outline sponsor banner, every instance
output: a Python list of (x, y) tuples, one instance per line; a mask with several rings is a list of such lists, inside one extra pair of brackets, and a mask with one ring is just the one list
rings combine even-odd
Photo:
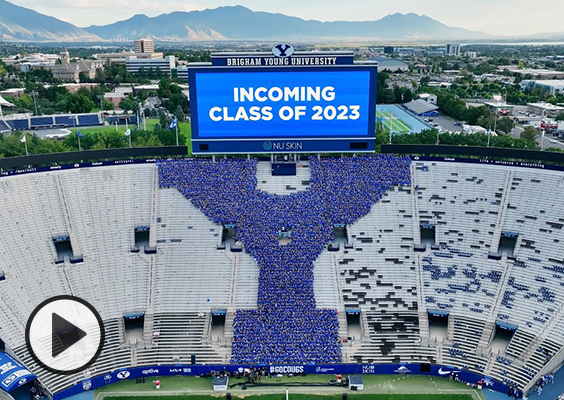
[[(10, 176), (44, 172), (62, 170), (131, 164), (141, 164), (156, 163), (162, 159), (133, 159), (131, 160), (122, 160), (91, 162), (45, 167), (37, 167), (5, 171), (0, 171), (0, 178)], [(411, 162), (424, 161), (432, 161), (492, 165), (537, 169), (542, 169), (560, 171), (564, 171), (564, 167), (554, 165), (537, 163), (482, 159), (472, 159), (449, 157), (439, 157), (413, 156)], [(302, 139), (298, 140), (285, 140), (251, 141), (255, 150), (249, 153), (263, 154), (276, 152), (287, 153), (293, 152), (300, 153), (307, 153), (311, 150), (307, 142), (313, 139)], [(322, 153), (341, 153), (340, 148), (345, 147), (352, 148), (357, 154), (365, 151), (374, 152), (374, 141), (364, 139), (353, 140), (349, 139), (343, 140), (321, 140), (315, 139), (318, 147), (323, 145)], [(242, 151), (232, 151), (234, 143), (225, 141), (221, 148), (225, 150), (220, 154), (239, 153)], [(193, 140), (194, 143), (206, 143), (210, 146), (215, 146), (214, 141)], [(194, 154), (215, 153), (211, 151), (199, 151), (194, 145)], [(367, 142), (368, 149), (360, 148)], [(263, 160), (270, 160), (268, 157)]]
[(246, 140), (242, 141), (232, 140), (209, 140), (201, 139), (192, 141), (194, 154), (239, 154), (292, 153), (335, 153), (352, 152), (359, 153), (368, 152), (373, 153), (375, 148), (375, 144), (374, 140), (365, 138), (351, 139), (317, 139), (306, 138), (302, 139), (292, 139)]
[[(408, 364), (404, 364), (337, 364), (315, 365), (310, 364), (302, 365), (253, 365), (258, 368), (266, 367), (271, 374), (340, 374), (344, 375), (369, 374), (404, 374), (408, 375), (415, 374), (423, 374), (447, 378), (452, 374), (456, 374), (463, 381), (475, 384), (480, 380), (489, 389), (507, 394), (507, 386), (493, 378), (447, 366), (431, 365), (431, 372), (421, 372), (419, 363)], [(123, 369), (97, 376), (54, 394), (53, 400), (60, 400), (87, 390), (92, 390), (127, 379), (133, 379), (151, 376), (173, 376), (177, 375), (194, 376), (208, 374), (212, 371), (227, 371), (231, 373), (237, 372), (242, 373), (251, 367), (250, 365), (170, 365), (166, 366), (158, 365)]]
[(36, 379), (36, 376), (29, 371), (11, 357), (5, 353), (0, 352), (0, 388), (6, 392), (10, 392), (27, 383)]

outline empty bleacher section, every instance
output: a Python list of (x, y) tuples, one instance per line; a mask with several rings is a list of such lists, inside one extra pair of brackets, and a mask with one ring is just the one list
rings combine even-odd
[(12, 129), (8, 124), (7, 122), (2, 119), (0, 119), (0, 132), (10, 131)]
[(204, 337), (208, 336), (208, 319), (205, 314), (183, 312), (185, 313), (168, 313), (156, 316), (153, 322), (152, 336), (152, 342), (144, 348), (138, 350), (137, 360), (139, 365), (174, 364), (190, 364), (192, 355), (196, 355), (196, 361), (200, 364), (219, 364), (227, 361), (214, 352), (209, 343), (205, 343)]
[(0, 120), (0, 131), (2, 131), (5, 124), (9, 130), (30, 130), (45, 129), (57, 127), (59, 128), (72, 127), (83, 127), (104, 125), (104, 121), (100, 113), (89, 113), (87, 114), (57, 115), (39, 116), (32, 116), (28, 115), (22, 116), (16, 116), (2, 120)]
[(310, 184), (310, 175), (309, 162), (297, 162), (296, 175), (294, 176), (272, 176), (272, 164), (268, 162), (262, 162), (257, 164), (257, 188), (266, 192), (283, 195), (298, 191), (307, 190)]
[(33, 128), (51, 127), (55, 124), (54, 117), (52, 116), (42, 116), (40, 117), (31, 117), (30, 120), (31, 128)]
[(233, 283), (231, 279), (234, 262), (226, 254), (229, 250), (216, 250), (221, 241), (221, 226), (213, 223), (205, 215), (200, 212), (175, 189), (163, 189), (156, 192), (159, 199), (156, 230), (157, 234), (157, 255), (153, 300), (155, 313), (192, 311), (209, 312), (213, 309), (229, 307)]
[(77, 116), (78, 122), (77, 126), (93, 126), (100, 125), (104, 122), (101, 118), (100, 114), (78, 114)]
[(65, 115), (63, 116), (55, 116), (55, 124), (59, 126), (63, 126), (72, 127), (77, 126), (79, 122), (78, 122), (76, 116)]
[(40, 381), (45, 386), (53, 393), (79, 382), (88, 377), (96, 375), (100, 373), (127, 367), (131, 365), (131, 350), (123, 347), (119, 327), (119, 321), (114, 319), (104, 321), (105, 337), (104, 346), (99, 358), (84, 372), (72, 375), (65, 375), (53, 374), (36, 365), (27, 351), (25, 345), (15, 349), (15, 353), (24, 364), (32, 369)]
[(25, 118), (27, 119), (6, 119), (5, 121), (9, 127), (13, 130), (29, 130), (30, 128), (30, 122), (29, 118)]

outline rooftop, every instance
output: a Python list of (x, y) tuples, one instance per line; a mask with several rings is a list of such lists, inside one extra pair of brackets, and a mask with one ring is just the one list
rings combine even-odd
[(528, 103), (527, 106), (529, 106), (543, 109), (549, 111), (564, 111), (564, 107), (556, 105), (554, 105), (550, 103)]

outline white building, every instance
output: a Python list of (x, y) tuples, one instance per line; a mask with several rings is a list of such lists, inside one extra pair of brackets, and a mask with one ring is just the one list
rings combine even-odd
[(552, 95), (555, 95), (564, 93), (564, 80), (522, 80), (521, 83), (521, 90), (529, 90), (537, 88), (538, 89), (543, 89)]
[(467, 51), (465, 52), (464, 53), (464, 57), (471, 58), (469, 59), (473, 59), (477, 58), (477, 52), (473, 51)]
[(146, 73), (156, 73), (159, 71), (165, 76), (171, 76), (171, 72), (176, 66), (175, 56), (168, 56), (163, 59), (141, 59), (136, 56), (132, 56), (127, 58), (126, 59), (126, 65), (127, 71), (133, 74), (139, 74), (140, 71), (144, 71)]
[(438, 99), (436, 94), (423, 93), (418, 95), (419, 98), (424, 100), (434, 105), (438, 105), (437, 104)]
[(564, 107), (555, 105), (548, 103), (527, 103), (527, 111), (531, 113), (547, 117), (555, 117), (564, 112)]
[(448, 56), (460, 56), (461, 52), (461, 48), (460, 44), (447, 44), (445, 50), (445, 55)]

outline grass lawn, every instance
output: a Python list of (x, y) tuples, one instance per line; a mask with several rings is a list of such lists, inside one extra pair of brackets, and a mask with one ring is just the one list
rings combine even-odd
[[(71, 132), (76, 133), (76, 131), (80, 131), (84, 133), (114, 132), (116, 132), (116, 125), (107, 126), (94, 126), (90, 127), (70, 128)], [(179, 132), (184, 134), (185, 137), (187, 137), (186, 145), (188, 146), (189, 152), (191, 155), (191, 124), (188, 122), (181, 122), (179, 125)], [(152, 119), (146, 118), (146, 127), (148, 131), (153, 131), (156, 124), (160, 121), (157, 119)], [(126, 125), (117, 125), (117, 132), (125, 133), (126, 129)], [(130, 125), (129, 128), (133, 128), (135, 127)], [(143, 125), (141, 128), (144, 129)], [(184, 143), (180, 143), (181, 145)]]

